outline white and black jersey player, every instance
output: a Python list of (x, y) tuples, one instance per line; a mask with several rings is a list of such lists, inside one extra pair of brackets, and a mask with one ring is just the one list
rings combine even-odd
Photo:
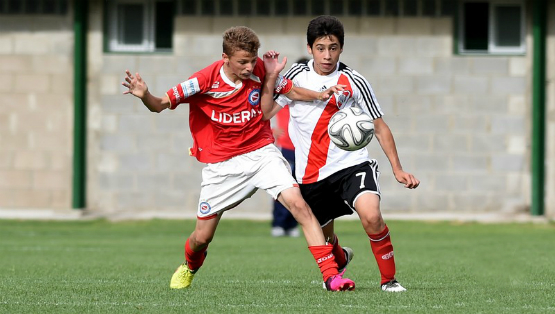
[(264, 108), (265, 119), (269, 119), (285, 105), (289, 105), (290, 111), (289, 134), (295, 147), (296, 177), (300, 185), (303, 196), (320, 222), (325, 236), (334, 246), (333, 252), (340, 268), (344, 271), (353, 254), (351, 249), (341, 247), (334, 231), (334, 219), (355, 212), (359, 215), (364, 229), (370, 239), (371, 249), (380, 269), (382, 290), (396, 292), (406, 290), (395, 279), (395, 263), (389, 230), (382, 217), (380, 209), (380, 190), (378, 181), (379, 173), (376, 160), (370, 158), (367, 150), (347, 151), (340, 149), (332, 143), (327, 132), (327, 128), (331, 116), (341, 108), (351, 106), (359, 107), (374, 119), (375, 135), (390, 163), (396, 180), (410, 189), (416, 188), (420, 182), (411, 174), (403, 170), (398, 155), (394, 139), (391, 131), (383, 119), (383, 113), (368, 81), (360, 74), (339, 61), (339, 57), (343, 50), (344, 38), (343, 24), (337, 18), (330, 16), (321, 16), (314, 19), (309, 23), (307, 33), (307, 48), (313, 59), (303, 63), (295, 63), (285, 75), (296, 86), (319, 91), (326, 90), (329, 86), (342, 85), (344, 89), (327, 100), (303, 101), (293, 101), (282, 95), (276, 95), (273, 106)]

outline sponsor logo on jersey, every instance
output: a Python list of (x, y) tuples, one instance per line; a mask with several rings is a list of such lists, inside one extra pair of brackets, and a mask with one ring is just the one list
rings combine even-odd
[(175, 98), (175, 102), (178, 103), (179, 103), (180, 99), (180, 96), (177, 86), (174, 86), (173, 89), (173, 94)]
[(394, 252), (392, 251), (386, 254), (381, 256), (382, 259), (384, 260), (388, 260), (394, 257)]
[(202, 214), (206, 214), (210, 212), (211, 208), (210, 204), (206, 202), (201, 202), (199, 205), (199, 210)]
[(327, 89), (326, 85), (324, 85), (317, 91), (325, 91)]
[(240, 124), (244, 123), (263, 113), (258, 109), (253, 108), (250, 110), (245, 110), (238, 112), (232, 113), (217, 112), (214, 110), (212, 111), (211, 118), (212, 121), (216, 121), (223, 124)]
[(259, 104), (260, 98), (260, 89), (253, 89), (249, 94), (248, 99), (249, 103), (253, 106), (257, 106)]
[(219, 86), (220, 82), (218, 81), (216, 81), (211, 87), (212, 89), (216, 89), (220, 87)]
[(184, 93), (185, 98), (189, 97), (199, 92), (200, 90), (197, 78), (192, 78), (192, 79), (185, 81), (180, 84), (183, 90), (183, 95)]
[(275, 89), (275, 93), (280, 93), (280, 92), (283, 88), (287, 86), (288, 82), (282, 75), (279, 75), (277, 81), (276, 79)]

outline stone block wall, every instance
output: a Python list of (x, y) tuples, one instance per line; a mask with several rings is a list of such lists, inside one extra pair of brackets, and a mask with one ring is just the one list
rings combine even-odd
[[(341, 60), (365, 76), (372, 85), (395, 137), (403, 167), (422, 181), (421, 187), (413, 191), (406, 190), (394, 180), (389, 164), (377, 142), (373, 140), (368, 149), (381, 166), (382, 211), (391, 213), (412, 212), (526, 212), (530, 202), (530, 176), (531, 48), (523, 56), (480, 56), (458, 55), (453, 52), (453, 21), (448, 18), (344, 18), (346, 41)], [(276, 49), (289, 58), (289, 64), (299, 57), (307, 57), (305, 34), (308, 17), (240, 17), (234, 18), (176, 17), (173, 53), (137, 54), (109, 53), (103, 50), (103, 1), (90, 1), (88, 48), (88, 91), (87, 208), (91, 211), (110, 215), (163, 216), (195, 216), (203, 165), (187, 155), (192, 143), (188, 128), (188, 109), (186, 105), (160, 114), (151, 113), (134, 97), (122, 94), (124, 88), (120, 85), (126, 69), (141, 73), (153, 94), (161, 95), (169, 88), (221, 56), (221, 33), (230, 26), (245, 25), (254, 29), (262, 41), (261, 51)], [(69, 209), (71, 205), (73, 94), (73, 45), (72, 18), (70, 14), (62, 17), (27, 18), (3, 16), (0, 20), (0, 140), (0, 209)], [(555, 122), (553, 71), (554, 19), (548, 19), (548, 73), (546, 207), (547, 215), (555, 215), (554, 171), (550, 161), (554, 159)], [(229, 214), (270, 217), (271, 199), (263, 192), (259, 192)], [(555, 6), (551, 5), (549, 16), (555, 16)], [(531, 47), (531, 28), (528, 26), (528, 42)]]
[(71, 16), (33, 17), (11, 16), (3, 16), (0, 20), (0, 106), (0, 208), (30, 208), (67, 209), (71, 207), (72, 144), (73, 98), (73, 37)]
[[(529, 121), (530, 56), (460, 56), (453, 53), (452, 20), (445, 18), (394, 19), (380, 18), (342, 18), (346, 31), (345, 48), (341, 60), (365, 76), (372, 85), (396, 139), (401, 160), (406, 170), (415, 174), (423, 182), (419, 189), (409, 192), (395, 181), (388, 162), (376, 141), (369, 146), (372, 155), (380, 162), (384, 212), (450, 212), (519, 211), (529, 204)], [(159, 114), (150, 113), (136, 98), (121, 95), (123, 88), (107, 86), (91, 97), (90, 108), (94, 113), (90, 181), (90, 203), (93, 208), (118, 211), (122, 210), (185, 211), (194, 215), (200, 185), (202, 164), (187, 155), (187, 149), (192, 144), (188, 129), (187, 105)], [(262, 44), (261, 51), (277, 49), (292, 62), (299, 57), (307, 56), (305, 37), (307, 18), (234, 18), (178, 17), (175, 24), (174, 51), (171, 55), (138, 55), (104, 54), (91, 78), (91, 84), (101, 86), (107, 82), (119, 82), (125, 69), (140, 72), (153, 94), (160, 95), (199, 69), (221, 57), (221, 35), (229, 26), (246, 25), (256, 30)], [(271, 203), (264, 191), (259, 193), (233, 211), (270, 213)], [(94, 37), (91, 54), (99, 54), (101, 50), (100, 27)]]

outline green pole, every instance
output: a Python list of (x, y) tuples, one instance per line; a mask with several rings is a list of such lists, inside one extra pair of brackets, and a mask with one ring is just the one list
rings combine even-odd
[(532, 101), (533, 105), (532, 112), (532, 131), (531, 174), (532, 178), (531, 187), (531, 214), (535, 216), (539, 216), (544, 214), (545, 178), (545, 111), (546, 89), (545, 85), (546, 79), (546, 18), (547, 6), (545, 0), (537, 0), (533, 2), (533, 80)]
[(86, 51), (87, 47), (86, 43), (87, 35), (87, 9), (88, 1), (73, 0), (74, 12), (74, 111), (74, 130), (73, 153), (73, 162), (72, 209), (83, 209), (86, 205), (86, 64), (87, 56)]

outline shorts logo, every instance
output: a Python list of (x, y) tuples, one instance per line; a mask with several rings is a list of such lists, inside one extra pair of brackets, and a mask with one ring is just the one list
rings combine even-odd
[(201, 202), (199, 205), (199, 209), (202, 214), (206, 214), (210, 212), (211, 208), (211, 206), (206, 202)]
[(257, 106), (259, 104), (260, 96), (260, 89), (253, 89), (250, 93), (248, 97), (248, 99), (249, 103), (253, 106)]

